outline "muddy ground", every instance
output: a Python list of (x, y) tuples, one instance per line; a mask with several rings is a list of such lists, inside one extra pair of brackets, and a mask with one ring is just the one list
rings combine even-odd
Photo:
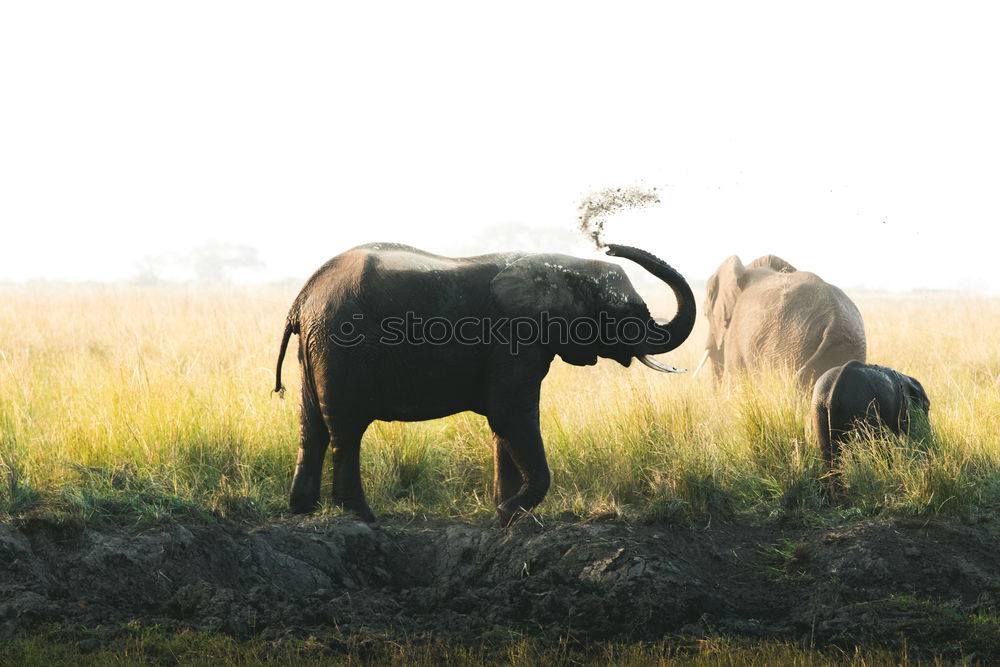
[(521, 521), (510, 529), (450, 521), (384, 519), (374, 527), (345, 517), (279, 519), (263, 525), (174, 523), (141, 530), (77, 528), (39, 519), (0, 524), (0, 639), (38, 632), (47, 627), (94, 629), (109, 636), (126, 624), (156, 625), (167, 631), (192, 629), (226, 633), (240, 639), (280, 639), (287, 636), (344, 637), (433, 637), (473, 644), (518, 638), (635, 641), (677, 637), (724, 636), (783, 639), (818, 645), (908, 647), (912, 650), (989, 658), (1000, 645), (994, 614), (1000, 595), (1000, 529), (990, 520), (968, 523), (936, 518), (864, 520), (837, 527), (786, 526), (775, 522), (735, 522), (707, 527), (626, 524), (618, 521)]

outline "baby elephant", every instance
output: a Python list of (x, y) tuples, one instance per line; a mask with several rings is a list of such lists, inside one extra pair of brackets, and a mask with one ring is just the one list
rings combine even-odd
[(840, 445), (846, 441), (852, 428), (859, 423), (875, 427), (884, 426), (896, 434), (909, 432), (910, 410), (920, 409), (926, 414), (930, 407), (930, 402), (921, 384), (915, 379), (887, 367), (850, 361), (842, 365), (827, 370), (817, 381), (813, 392), (812, 411), (815, 429), (819, 440), (823, 460), (828, 469), (832, 467), (840, 452)]

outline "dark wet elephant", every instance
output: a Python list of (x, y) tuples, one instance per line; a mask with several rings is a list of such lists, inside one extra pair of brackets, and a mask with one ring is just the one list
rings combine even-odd
[(813, 421), (824, 463), (829, 469), (835, 465), (842, 445), (859, 425), (866, 425), (873, 428), (884, 427), (897, 434), (908, 433), (912, 411), (919, 410), (926, 414), (930, 408), (930, 401), (920, 382), (891, 368), (852, 361), (828, 370), (819, 378), (814, 388), (812, 406)]
[(678, 304), (677, 314), (668, 324), (657, 324), (619, 265), (555, 254), (495, 254), (463, 258), (446, 258), (403, 245), (383, 243), (359, 246), (327, 261), (306, 283), (290, 309), (279, 356), (275, 390), (279, 389), (281, 364), (290, 335), (298, 334), (302, 385), (300, 450), (291, 492), (291, 508), (297, 512), (311, 512), (319, 501), (323, 460), (328, 446), (332, 451), (333, 501), (367, 520), (375, 519), (364, 498), (359, 469), (359, 449), (363, 433), (373, 420), (419, 421), (471, 410), (485, 416), (494, 434), (495, 478), (494, 495), (502, 520), (535, 507), (545, 496), (551, 480), (539, 427), (539, 391), (555, 354), (572, 365), (594, 365), (599, 357), (611, 358), (628, 367), (633, 357), (658, 370), (673, 371), (648, 356), (673, 350), (687, 338), (695, 322), (696, 308), (691, 290), (681, 274), (648, 252), (627, 246), (608, 245), (608, 254), (632, 260), (671, 287)]
[(761, 368), (787, 369), (793, 373), (801, 386), (808, 387), (825, 370), (852, 360), (866, 361), (866, 340), (863, 320), (855, 305), (843, 291), (810, 272), (800, 271), (779, 257), (767, 254), (744, 266), (737, 256), (730, 256), (709, 279), (703, 311), (709, 322), (709, 334), (704, 354), (696, 372), (710, 359), (715, 379)]

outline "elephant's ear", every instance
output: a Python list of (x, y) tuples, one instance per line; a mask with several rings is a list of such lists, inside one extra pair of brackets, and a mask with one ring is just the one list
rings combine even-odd
[(737, 300), (742, 290), (742, 279), (747, 271), (738, 256), (734, 255), (726, 259), (708, 281), (705, 311), (710, 319), (710, 331), (717, 349), (722, 349), (725, 332), (730, 324)]
[(772, 254), (768, 254), (754, 260), (746, 266), (747, 270), (763, 267), (770, 268), (779, 273), (791, 273), (798, 270), (785, 260)]
[[(563, 323), (567, 326), (577, 318), (592, 317), (599, 299), (600, 281), (594, 278), (590, 262), (569, 256), (554, 254), (533, 254), (518, 259), (494, 277), (491, 283), (491, 290), (500, 316), (513, 319), (526, 318), (542, 323)], [(597, 362), (596, 348), (571, 344), (567, 335), (560, 336), (558, 332), (549, 332), (545, 346), (569, 363), (577, 365), (590, 365)]]

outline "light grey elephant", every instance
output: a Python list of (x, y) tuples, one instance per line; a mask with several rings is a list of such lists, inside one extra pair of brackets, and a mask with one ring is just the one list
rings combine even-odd
[(774, 255), (763, 256), (744, 266), (736, 255), (725, 260), (708, 281), (704, 312), (709, 321), (710, 329), (705, 351), (695, 374), (710, 358), (716, 381), (740, 372), (763, 368), (783, 368), (793, 372), (801, 386), (808, 387), (826, 370), (853, 360), (866, 361), (866, 340), (863, 320), (856, 306), (841, 289), (827, 283), (813, 273), (797, 270), (787, 262)]

